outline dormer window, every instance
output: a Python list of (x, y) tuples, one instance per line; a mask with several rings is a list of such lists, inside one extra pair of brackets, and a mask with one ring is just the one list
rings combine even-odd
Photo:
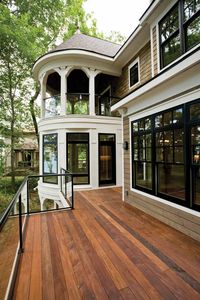
[(140, 79), (139, 72), (139, 58), (135, 60), (134, 61), (129, 67), (129, 88), (131, 88), (138, 83), (139, 83)]
[(197, 45), (200, 41), (200, 0), (179, 0), (172, 8), (164, 17), (159, 23), (160, 43), (160, 48), (161, 68), (165, 67), (175, 60), (180, 56), (189, 50)]

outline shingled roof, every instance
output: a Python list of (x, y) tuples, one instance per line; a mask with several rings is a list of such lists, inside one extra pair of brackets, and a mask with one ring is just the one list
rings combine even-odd
[(108, 41), (93, 37), (80, 33), (76, 33), (68, 40), (64, 42), (49, 52), (50, 53), (60, 51), (76, 49), (77, 50), (83, 50), (88, 51), (99, 54), (111, 57), (114, 57), (115, 55), (121, 47), (121, 45)]

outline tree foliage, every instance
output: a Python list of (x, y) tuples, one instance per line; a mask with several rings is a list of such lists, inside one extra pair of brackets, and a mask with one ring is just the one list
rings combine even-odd
[(0, 136), (10, 137), (11, 143), (11, 171), (13, 175), (13, 185), (14, 183), (14, 150), (18, 140), (24, 128), (28, 128), (34, 125), (36, 134), (38, 134), (36, 113), (37, 109), (36, 100), (39, 93), (39, 84), (32, 79), (32, 70), (33, 62), (39, 57), (55, 46), (58, 40), (66, 39), (73, 35), (77, 29), (77, 25), (79, 25), (81, 32), (87, 34), (103, 38), (103, 34), (97, 31), (97, 24), (92, 14), (87, 14), (83, 8), (84, 0), (36, 0), (32, 1), (28, 0), (2, 0), (0, 3)]

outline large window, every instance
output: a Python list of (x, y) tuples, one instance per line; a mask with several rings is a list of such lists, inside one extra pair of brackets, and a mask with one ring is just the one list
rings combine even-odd
[(70, 172), (74, 173), (74, 184), (89, 184), (89, 134), (87, 133), (67, 133), (67, 168)]
[(200, 42), (200, 0), (179, 0), (175, 5), (159, 23), (160, 39), (161, 68), (165, 67), (176, 59), (183, 54), (195, 46)]
[[(43, 135), (43, 174), (54, 174), (58, 173), (58, 162), (57, 143), (57, 134), (46, 134), (48, 135)], [(53, 176), (51, 177), (44, 177), (43, 181), (45, 182), (52, 183), (57, 183), (57, 176)]]
[(132, 162), (133, 166), (132, 171), (132, 184), (133, 188), (142, 190), (183, 205), (200, 210), (200, 100), (193, 102), (170, 109), (132, 122)]

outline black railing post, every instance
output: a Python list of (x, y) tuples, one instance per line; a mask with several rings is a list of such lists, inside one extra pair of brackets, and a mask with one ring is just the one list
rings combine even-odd
[(27, 213), (29, 216), (29, 178), (27, 178)]
[(65, 184), (65, 199), (67, 199), (67, 175), (65, 174), (67, 174), (65, 170), (64, 180)]
[(73, 184), (73, 174), (71, 174), (71, 176), (72, 182), (71, 180), (72, 184), (72, 207), (70, 208), (74, 209), (74, 197)]
[(21, 198), (21, 194), (20, 192), (19, 199), (19, 235), (20, 249), (19, 248), (20, 252), (23, 252), (23, 240), (22, 225), (22, 203)]

